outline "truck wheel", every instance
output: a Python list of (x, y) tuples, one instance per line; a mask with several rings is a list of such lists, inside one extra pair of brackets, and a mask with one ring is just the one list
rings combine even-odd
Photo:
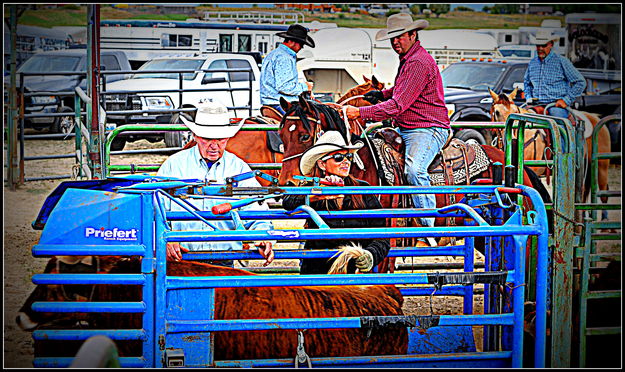
[(73, 133), (75, 124), (74, 111), (73, 109), (69, 107), (64, 106), (60, 108), (59, 113), (70, 113), (66, 116), (57, 117), (51, 127), (51, 132), (56, 133), (68, 134)]
[[(190, 131), (174, 131), (170, 132), (165, 132), (164, 139), (166, 147), (180, 147), (180, 148), (184, 146), (192, 139), (192, 135)], [(179, 115), (177, 114), (173, 114), (171, 119), (170, 124), (183, 124), (179, 119)]]
[(455, 133), (454, 137), (455, 137), (465, 142), (469, 140), (473, 140), (481, 145), (488, 145), (484, 137), (479, 131), (472, 129), (464, 129)]
[(126, 142), (126, 140), (118, 138), (116, 138), (111, 142), (110, 149), (112, 151), (121, 151), (124, 149)]

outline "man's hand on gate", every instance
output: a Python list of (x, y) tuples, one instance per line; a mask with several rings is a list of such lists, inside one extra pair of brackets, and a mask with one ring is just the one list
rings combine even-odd
[(173, 243), (169, 242), (171, 243), (167, 243), (167, 251), (166, 256), (167, 260), (180, 261), (182, 260), (182, 253), (186, 253), (190, 250), (182, 246), (178, 243)]
[(273, 242), (269, 241), (258, 241), (253, 244), (258, 248), (258, 252), (267, 260), (263, 263), (263, 266), (266, 266), (270, 264), (274, 259), (274, 253), (272, 249)]
[(384, 100), (384, 97), (382, 92), (377, 90), (373, 90), (364, 94), (364, 99), (373, 104), (376, 104)]
[(566, 108), (568, 106), (564, 100), (562, 99), (558, 99), (555, 104), (556, 107), (562, 108)]

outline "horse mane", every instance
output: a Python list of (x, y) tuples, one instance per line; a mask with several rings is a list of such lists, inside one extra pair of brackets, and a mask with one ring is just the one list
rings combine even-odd
[[(322, 103), (311, 100), (306, 100), (307, 104), (314, 110), (315, 117), (320, 119), (322, 114), (326, 119), (326, 121), (329, 126), (329, 130), (335, 130), (339, 131), (348, 144), (350, 141), (347, 136), (347, 129), (345, 125), (343, 125), (343, 121), (338, 111), (331, 107)], [(304, 108), (302, 108), (299, 102), (293, 102), (292, 106), (285, 113), (280, 123), (280, 128), (282, 128), (288, 116), (293, 113), (300, 117), (304, 126), (308, 130), (312, 129), (309, 122)]]

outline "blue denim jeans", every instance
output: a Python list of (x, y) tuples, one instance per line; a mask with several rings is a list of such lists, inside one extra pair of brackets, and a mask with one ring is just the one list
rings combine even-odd
[(269, 106), (274, 108), (283, 115), (285, 114), (285, 112), (283, 108), (279, 105), (269, 105)]
[[(546, 114), (550, 116), (552, 116), (567, 119), (569, 118), (569, 112), (567, 109), (558, 107), (551, 107)], [(565, 143), (565, 139), (561, 139), (561, 146), (564, 147)], [(573, 136), (575, 135), (574, 133)]]
[[(444, 145), (449, 135), (450, 129), (435, 127), (419, 128), (412, 129), (398, 128), (398, 132), (404, 141), (406, 157), (405, 162), (405, 172), (407, 177), (407, 181), (412, 185), (421, 186), (431, 186), (427, 169), (436, 155), (438, 154)], [(434, 194), (413, 194), (412, 198), (416, 208), (436, 208), (436, 199)], [(434, 226), (434, 218), (420, 218), (424, 226)]]

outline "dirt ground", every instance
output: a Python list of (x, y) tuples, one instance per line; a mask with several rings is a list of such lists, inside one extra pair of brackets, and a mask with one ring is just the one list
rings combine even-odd
[[(62, 180), (51, 181), (31, 181), (13, 191), (4, 185), (4, 353), (4, 367), (22, 368), (31, 368), (33, 355), (31, 333), (21, 331), (15, 322), (16, 313), (34, 288), (31, 278), (34, 273), (41, 273), (48, 259), (42, 258), (34, 258), (31, 254), (31, 249), (39, 240), (42, 231), (31, 229), (31, 222), (35, 220), (46, 197)], [(70, 159), (25, 161), (26, 178), (70, 174), (74, 161)], [(68, 154), (74, 151), (74, 140), (40, 140), (26, 142), (25, 156), (60, 154)], [(433, 302), (434, 314), (461, 314), (462, 297), (436, 297)], [(140, 164), (157, 164), (165, 159), (167, 155), (155, 155), (151, 154), (131, 157), (114, 156), (111, 163), (116, 164), (129, 164), (133, 162)], [(407, 314), (426, 315), (430, 313), (429, 298), (417, 299), (407, 298), (404, 309)], [(621, 166), (610, 166), (610, 189), (621, 190)], [(127, 145), (126, 150), (143, 148), (164, 147), (163, 143), (150, 144), (144, 140)], [(418, 261), (461, 262), (460, 259), (430, 258)], [(620, 244), (610, 243), (604, 246), (606, 250), (620, 250)], [(620, 221), (620, 211), (610, 212), (610, 220)], [(476, 296), (474, 306), (476, 310), (482, 307), (482, 296)], [(282, 267), (290, 262), (276, 261), (273, 265)], [(479, 346), (481, 337), (477, 331), (475, 337)], [(612, 198), (611, 203), (620, 203), (620, 199)], [(476, 253), (477, 260), (483, 262), (483, 257)], [(294, 248), (287, 245), (281, 248)], [(4, 179), (6, 180), (6, 167)]]

